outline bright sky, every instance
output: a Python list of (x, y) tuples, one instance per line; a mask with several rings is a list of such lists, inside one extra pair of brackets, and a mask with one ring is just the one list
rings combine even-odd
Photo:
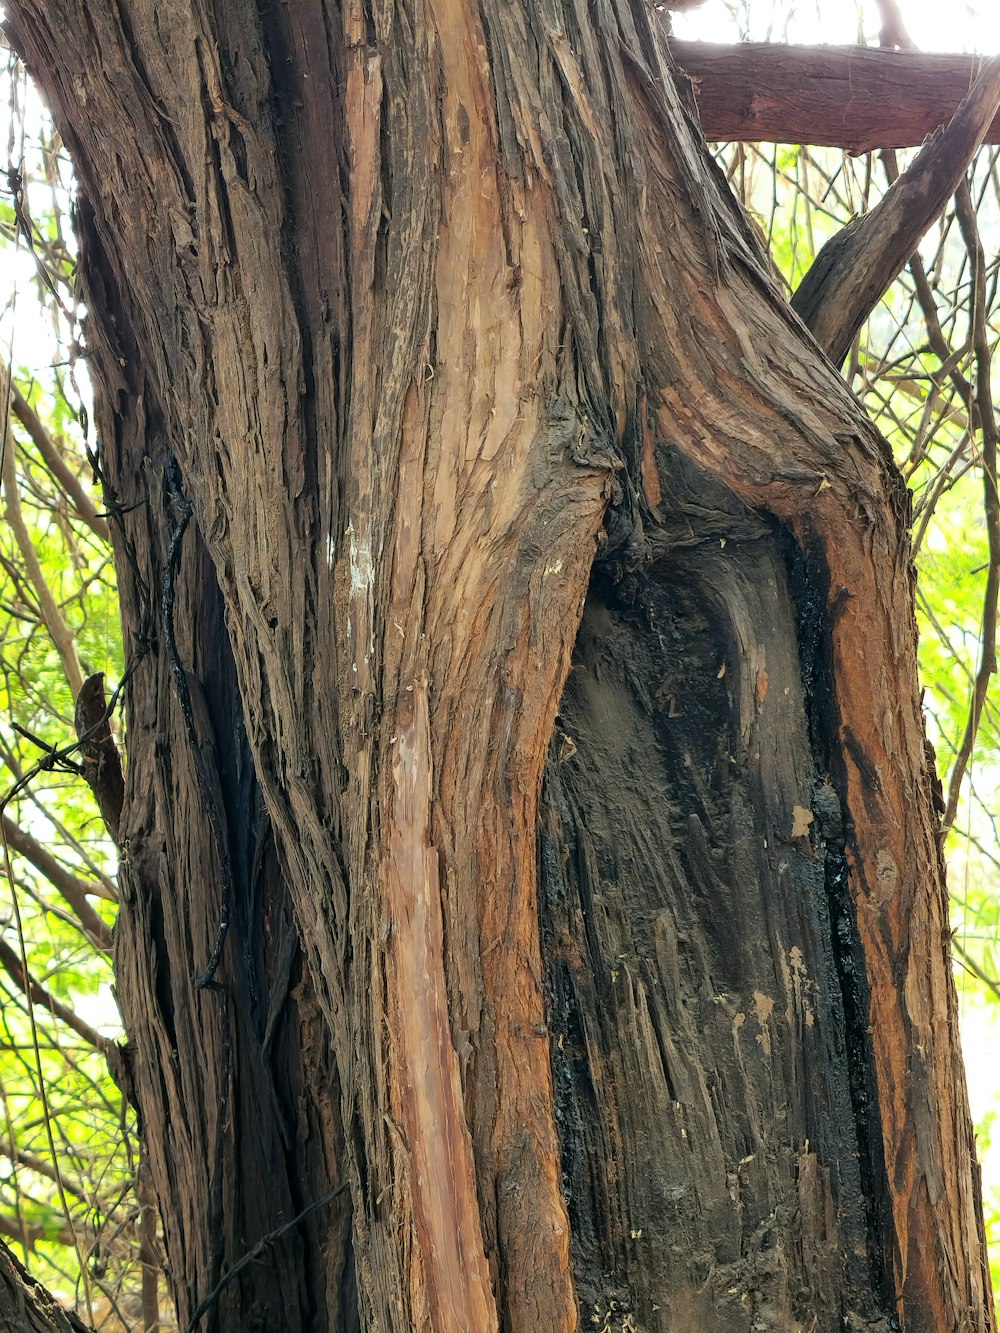
[[(787, 0), (740, 0), (738, 20), (734, 20), (726, 0), (709, 0), (699, 9), (673, 18), (674, 34), (687, 39), (730, 41), (738, 38), (740, 28), (754, 39), (814, 43), (855, 43), (862, 37), (875, 44), (881, 22), (875, 0), (800, 0), (794, 5)], [(1000, 2), (994, 0), (905, 0), (898, 0), (898, 7), (910, 35), (918, 47), (929, 50), (1000, 52)]]

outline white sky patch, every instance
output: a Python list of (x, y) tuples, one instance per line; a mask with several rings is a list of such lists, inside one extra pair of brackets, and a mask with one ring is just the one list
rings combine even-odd
[[(23, 174), (25, 196), (23, 202), (30, 223), (43, 218), (57, 205), (64, 219), (62, 235), (68, 252), (75, 255), (76, 241), (68, 222), (74, 187), (68, 153), (56, 140), (57, 151), (48, 160), (49, 172), (45, 172), (39, 148), (40, 133), (51, 135), (50, 119), (34, 87), (21, 72), (5, 80), (0, 108), (0, 191), (6, 205), (14, 203), (6, 173), (11, 167)], [(4, 245), (0, 267), (0, 355), (10, 359), (15, 373), (37, 374), (45, 382), (54, 363), (65, 367), (76, 353), (70, 342), (80, 332), (71, 317), (86, 314), (81, 305), (69, 318), (53, 311), (51, 300), (41, 301), (39, 267), (24, 236), (18, 236), (16, 243)], [(81, 372), (74, 385), (89, 408), (90, 396), (88, 376)]]
[[(699, 9), (672, 17), (675, 36), (688, 40), (727, 42), (738, 41), (744, 31), (754, 41), (785, 41), (799, 43), (851, 44), (863, 40), (877, 45), (880, 21), (875, 0), (845, 0), (833, 6), (826, 0), (741, 0), (735, 17), (727, 0), (709, 0)], [(995, 0), (954, 0), (945, 6), (938, 0), (898, 0), (900, 12), (912, 39), (920, 49), (931, 51), (975, 51), (989, 54), (1000, 52), (1000, 7)]]

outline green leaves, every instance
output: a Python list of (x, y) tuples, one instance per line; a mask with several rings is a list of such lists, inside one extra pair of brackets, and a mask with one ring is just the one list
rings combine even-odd
[(54, 763), (52, 751), (75, 744), (74, 699), (81, 678), (102, 669), (114, 683), (122, 674), (121, 637), (113, 566), (82, 425), (86, 381), (78, 349), (81, 334), (67, 219), (71, 184), (64, 155), (43, 116), (23, 130), (25, 197), (33, 231), (29, 249), (9, 198), (0, 201), (0, 274), (17, 276), (19, 287), (0, 294), (16, 316), (0, 325), (0, 428), (3, 445), (0, 550), (0, 798), (4, 805), (4, 846), (0, 864), (0, 1232), (21, 1248), (30, 1269), (93, 1322), (138, 1284), (138, 1222), (133, 1188), (138, 1161), (129, 1112), (108, 1071), (103, 1045), (120, 1032), (108, 950), (115, 909), (116, 853), (86, 784), (70, 763)]

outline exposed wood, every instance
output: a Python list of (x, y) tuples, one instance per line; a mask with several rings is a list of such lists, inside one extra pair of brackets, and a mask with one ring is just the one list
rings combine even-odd
[(875, 207), (854, 219), (823, 246), (793, 295), (791, 304), (835, 364), (841, 365), (858, 330), (910, 258), (927, 229), (939, 215), (963, 179), (968, 166), (1000, 104), (1000, 57), (984, 63), (974, 86), (945, 129), (932, 136), (903, 175), (898, 177)]
[[(839, 147), (858, 154), (883, 147), (914, 147), (950, 120), (975, 83), (986, 58), (977, 55), (928, 53), (859, 46), (798, 46), (774, 43), (715, 44), (671, 41), (672, 56), (692, 81), (704, 134), (708, 140), (766, 141)], [(1000, 143), (1000, 117), (994, 117), (984, 136), (985, 143)]]
[[(866, 1240), (879, 1187), (852, 1111), (852, 1092), (875, 1092), (864, 1073), (863, 1011), (845, 1012), (835, 943), (851, 902), (829, 895), (828, 869), (844, 847), (840, 800), (811, 750), (798, 648), (797, 607), (787, 588), (788, 548), (768, 525), (671, 449), (660, 461), (663, 512), (685, 536), (624, 593), (608, 579), (589, 597), (548, 765), (540, 861), (564, 1164), (584, 1326), (599, 1326), (617, 1308), (632, 1311), (637, 1327), (669, 1330), (771, 1328), (885, 1328), (880, 1293), (873, 1292)], [(783, 1241), (777, 1216), (797, 1217), (796, 1244)], [(633, 1301), (643, 1287), (655, 1293), (661, 1312)], [(662, 651), (645, 626), (655, 625)]]

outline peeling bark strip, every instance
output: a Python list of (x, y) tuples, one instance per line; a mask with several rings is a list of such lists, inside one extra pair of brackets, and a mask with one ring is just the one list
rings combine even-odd
[[(105, 471), (124, 501), (115, 534), (131, 643), (162, 575), (172, 525), (163, 469), (173, 454), (194, 514), (174, 616), (201, 756), (220, 791), (233, 874), (231, 928), (219, 970), (232, 1033), (192, 986), (219, 922), (218, 860), (160, 644), (130, 700), (126, 897), (118, 930), (119, 979), (180, 1311), (196, 1308), (219, 1271), (347, 1176), (353, 1215), (315, 1223), (299, 1252), (250, 1266), (221, 1296), (218, 1327), (238, 1329), (287, 1302), (290, 1328), (571, 1330), (595, 1318), (614, 1328), (747, 1330), (813, 1313), (815, 1329), (993, 1329), (946, 945), (947, 916), (917, 698), (905, 497), (885, 445), (772, 283), (755, 234), (719, 183), (676, 88), (659, 16), (642, 0), (413, 0), (195, 8), (141, 0), (18, 0), (9, 27), (50, 99), (81, 176), (83, 257)], [(234, 1128), (220, 1115), (219, 1050), (233, 1043)], [(571, 728), (552, 736), (576, 641), (580, 673), (564, 692)], [(254, 1189), (270, 1156), (282, 1163), (273, 1201)], [(279, 1096), (276, 1032), (298, 1096)], [(223, 1155), (221, 1220), (203, 1201)], [(820, 834), (820, 813), (843, 806), (842, 830)], [(537, 864), (541, 847), (546, 894), (541, 945)], [(809, 595), (792, 584), (808, 553)], [(286, 932), (292, 910), (305, 961)]]
[[(985, 58), (980, 55), (931, 53), (856, 46), (803, 47), (764, 43), (719, 44), (671, 41), (671, 54), (693, 84), (704, 134), (709, 141), (766, 141), (836, 147), (858, 154), (881, 148), (915, 147), (949, 121), (980, 75)], [(1000, 116), (995, 116), (985, 133), (984, 143), (1000, 143)]]
[(392, 1059), (398, 1070), (396, 1084), (401, 1122), (410, 1158), (419, 1255), (438, 1258), (425, 1266), (430, 1325), (443, 1333), (460, 1333), (467, 1329), (497, 1329), (497, 1320), (482, 1248), (471, 1143), (464, 1121), (459, 1069), (449, 1030), (437, 855), (429, 837), (433, 784), (426, 681), (421, 680), (406, 689), (413, 696), (400, 708), (393, 766), (395, 801), (385, 881), (393, 933), (388, 945), (390, 979), (400, 1004)]

